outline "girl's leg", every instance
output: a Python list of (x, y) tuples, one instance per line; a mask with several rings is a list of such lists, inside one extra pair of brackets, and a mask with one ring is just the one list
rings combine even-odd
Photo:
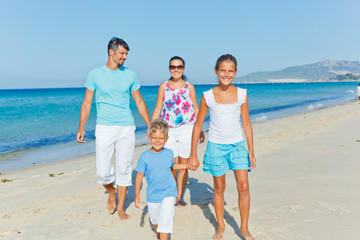
[[(184, 191), (188, 178), (188, 170), (186, 169), (182, 169), (184, 170), (178, 170), (177, 182), (178, 198), (176, 199), (179, 207), (180, 206), (181, 207), (186, 205), (186, 203), (182, 200)], [(184, 158), (178, 157), (178, 163), (187, 163), (189, 159), (188, 158)]]
[(223, 232), (225, 231), (224, 217), (223, 219), (224, 213), (224, 194), (226, 186), (225, 175), (225, 173), (223, 176), (217, 177), (213, 176), (214, 184), (214, 189), (213, 198), (215, 211), (217, 222), (217, 229), (215, 234), (213, 237), (214, 240), (221, 240), (223, 236)]
[(249, 190), (248, 175), (248, 171), (246, 170), (235, 170), (234, 173), (237, 184), (238, 196), (238, 203), (240, 211), (241, 222), (240, 231), (241, 229), (241, 234), (247, 239), (253, 239), (248, 229), (248, 223), (250, 207), (250, 195)]

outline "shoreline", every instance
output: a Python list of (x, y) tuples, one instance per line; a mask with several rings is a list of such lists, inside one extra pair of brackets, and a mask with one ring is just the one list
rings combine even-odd
[[(75, 141), (66, 143), (62, 143), (34, 148), (28, 149), (24, 149), (11, 152), (3, 153), (2, 160), (0, 164), (4, 170), (0, 171), (0, 173), (3, 172), (9, 171), (41, 165), (69, 159), (80, 158), (88, 155), (95, 154), (95, 139), (90, 139), (85, 143), (81, 145)], [(304, 109), (300, 112), (286, 114), (283, 116), (273, 118), (270, 112), (270, 117), (262, 115), (256, 116), (250, 116), (252, 123), (252, 125), (260, 123), (289, 117), (333, 107), (340, 105), (347, 104), (352, 102), (355, 100), (347, 102), (334, 104), (336, 105), (315, 107), (311, 109), (304, 110)], [(47, 161), (29, 161), (29, 159), (41, 159), (43, 154), (52, 154)], [(147, 140), (142, 138), (137, 138), (138, 145), (136, 147), (145, 145), (149, 144)], [(19, 160), (11, 160), (11, 156), (15, 156), (20, 154)], [(61, 152), (59, 153), (60, 149), (66, 149), (66, 152)], [(210, 123), (205, 123), (203, 124), (207, 125)], [(55, 158), (54, 155), (58, 155)], [(80, 151), (81, 153), (77, 153)], [(20, 165), (19, 167), (16, 165)]]
[[(360, 237), (360, 231), (357, 227), (358, 217), (360, 213), (360, 193), (354, 190), (360, 188), (360, 181), (358, 176), (360, 148), (359, 135), (356, 130), (360, 116), (360, 104), (356, 101), (282, 118), (270, 120), (253, 124), (255, 152), (257, 167), (249, 174), (251, 197), (250, 230), (255, 238), (268, 240), (277, 239), (340, 239), (347, 235), (355, 239)], [(106, 208), (107, 195), (102, 186), (97, 183), (94, 154), (3, 172), (0, 178), (13, 181), (0, 183), (0, 199), (6, 207), (0, 208), (0, 239), (119, 239), (155, 239), (155, 235), (151, 228), (145, 202), (146, 198), (145, 181), (141, 193), (142, 203), (140, 209), (134, 207), (134, 185), (129, 188), (125, 204), (128, 213), (131, 217), (129, 221), (121, 222), (116, 214), (109, 215)], [(210, 239), (214, 232), (215, 213), (212, 204), (213, 183), (210, 175), (202, 172), (202, 166), (195, 172), (190, 171), (183, 199), (189, 204), (183, 208), (176, 208), (172, 239)], [(225, 239), (239, 239), (239, 226), (240, 222), (237, 201), (236, 187), (233, 174), (226, 173), (227, 187), (225, 194), (225, 218), (226, 226)], [(135, 148), (133, 169), (140, 154), (150, 146), (144, 145)], [(198, 155), (201, 165), (206, 143), (198, 146)]]

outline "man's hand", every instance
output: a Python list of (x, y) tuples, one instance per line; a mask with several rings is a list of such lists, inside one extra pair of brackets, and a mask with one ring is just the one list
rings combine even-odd
[(86, 141), (84, 139), (85, 131), (83, 130), (79, 130), (76, 136), (76, 140), (80, 143), (85, 143)]

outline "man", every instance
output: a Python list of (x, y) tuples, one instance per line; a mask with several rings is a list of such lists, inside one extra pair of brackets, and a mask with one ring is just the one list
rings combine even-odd
[[(76, 138), (79, 143), (84, 143), (85, 126), (90, 113), (94, 93), (97, 110), (96, 131), (95, 130), (96, 142), (96, 164), (97, 168), (98, 182), (103, 185), (109, 194), (107, 204), (108, 211), (112, 215), (116, 210), (116, 191), (113, 185), (113, 181), (117, 185), (118, 201), (117, 211), (121, 220), (125, 220), (131, 217), (124, 212), (124, 204), (127, 191), (127, 187), (131, 185), (132, 161), (135, 145), (135, 125), (133, 116), (130, 109), (130, 92), (140, 113), (149, 129), (150, 121), (147, 108), (143, 100), (139, 90), (140, 86), (139, 81), (135, 73), (131, 70), (123, 66), (128, 54), (129, 48), (127, 44), (124, 40), (117, 38), (112, 38), (108, 45), (108, 60), (106, 65), (93, 69), (88, 75), (85, 86), (87, 88), (84, 101), (81, 108), (79, 129)], [(111, 160), (114, 149), (116, 153), (116, 178), (114, 175), (114, 168), (112, 167)]]

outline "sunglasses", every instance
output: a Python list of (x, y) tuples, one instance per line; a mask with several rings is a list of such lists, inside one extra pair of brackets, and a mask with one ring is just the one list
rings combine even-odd
[(176, 65), (170, 65), (169, 68), (171, 70), (179, 69), (180, 70), (184, 69), (184, 66), (182, 65), (174, 66)]

